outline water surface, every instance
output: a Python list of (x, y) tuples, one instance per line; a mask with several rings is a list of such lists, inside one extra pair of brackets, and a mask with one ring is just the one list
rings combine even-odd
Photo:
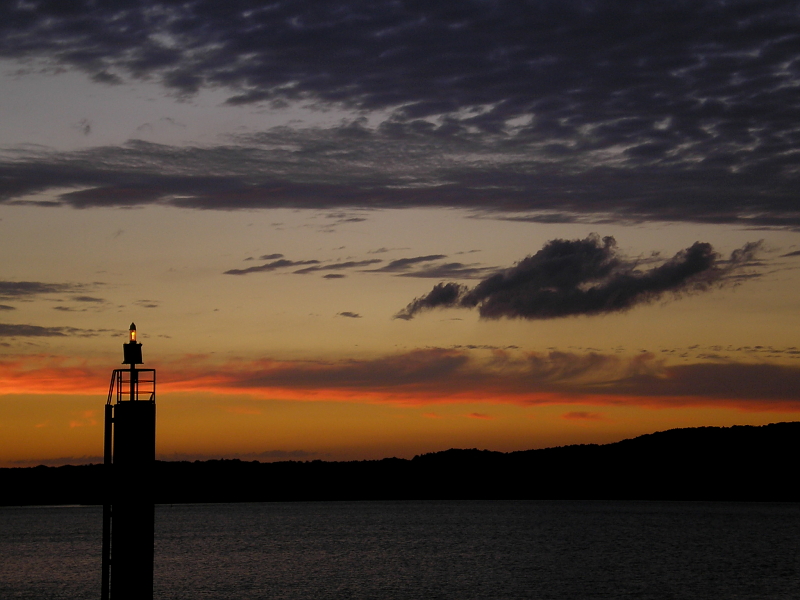
[[(416, 600), (618, 598), (656, 599), (729, 598), (745, 599), (800, 598), (800, 507), (793, 504), (677, 503), (655, 502), (420, 501), (388, 502), (272, 503), (156, 506), (155, 591), (156, 599), (381, 599)], [(98, 599), (100, 583), (101, 508), (97, 507), (20, 507), (0, 509), (0, 599)]]

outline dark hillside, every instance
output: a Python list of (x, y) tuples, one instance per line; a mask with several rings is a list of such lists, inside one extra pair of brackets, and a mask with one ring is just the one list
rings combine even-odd
[[(800, 500), (790, 479), (800, 454), (800, 423), (780, 423), (763, 426), (706, 427), (665, 431), (605, 445), (578, 445), (505, 453), (482, 450), (450, 450), (417, 456), (410, 460), (391, 458), (375, 461), (329, 462), (320, 461), (263, 463), (226, 460), (157, 463), (153, 485), (157, 503), (314, 500), (395, 499), (625, 499), (789, 501)], [(0, 469), (0, 504), (97, 504), (103, 502), (103, 465)]]

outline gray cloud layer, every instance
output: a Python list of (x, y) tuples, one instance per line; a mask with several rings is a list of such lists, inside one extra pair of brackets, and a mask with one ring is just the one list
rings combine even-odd
[(406, 272), (411, 268), (423, 263), (434, 261), (446, 258), (446, 255), (436, 254), (438, 255), (427, 255), (414, 257), (410, 257), (393, 260), (386, 265), (373, 271), (377, 272)]
[[(465, 350), (430, 348), (377, 358), (336, 361), (277, 361), (216, 370), (212, 367), (201, 371), (220, 385), (233, 389), (248, 390), (279, 388), (298, 390), (347, 390), (367, 393), (392, 391), (387, 399), (410, 400), (416, 404), (446, 402), (455, 399), (462, 402), (465, 395), (496, 402), (540, 403), (564, 403), (654, 406), (729, 406), (748, 410), (797, 409), (800, 405), (800, 368), (796, 365), (755, 363), (731, 360), (672, 365), (647, 352), (628, 357), (596, 352), (578, 353), (555, 351), (540, 353), (493, 351), (489, 361), (481, 360), (478, 354)], [(182, 376), (189, 378), (196, 375), (187, 372)]]
[[(47, 294), (57, 294), (81, 292), (89, 286), (82, 284), (52, 283), (25, 281), (16, 282), (12, 281), (0, 281), (0, 299), (12, 300), (28, 299), (37, 296)], [(86, 298), (88, 297), (82, 296), (74, 299)], [(102, 301), (99, 299), (92, 299), (92, 301)]]
[(482, 318), (501, 318), (548, 319), (579, 315), (592, 315), (624, 311), (637, 305), (648, 303), (670, 293), (703, 291), (732, 277), (742, 278), (742, 267), (755, 264), (755, 255), (761, 244), (752, 242), (733, 252), (729, 260), (722, 260), (709, 243), (697, 242), (665, 262), (646, 270), (639, 270), (637, 261), (626, 258), (618, 252), (614, 238), (593, 235), (581, 240), (552, 240), (535, 254), (527, 257), (512, 267), (488, 277), (472, 288), (456, 283), (438, 283), (427, 295), (417, 298), (395, 316), (401, 319), (410, 319), (422, 311), (439, 307), (477, 308)]
[(244, 275), (257, 272), (270, 272), (278, 269), (306, 265), (317, 265), (321, 261), (315, 260), (293, 261), (285, 259), (280, 259), (260, 265), (243, 269), (231, 269), (224, 272), (224, 274), (235, 275)]
[(94, 337), (113, 330), (104, 329), (94, 330), (60, 326), (54, 327), (47, 327), (35, 325), (23, 324), (8, 324), (0, 323), (0, 338), (35, 337), (65, 337), (69, 336), (80, 337)]
[(799, 227), (797, 154), (800, 143), (800, 14), (792, 0), (702, 0), (667, 2), (449, 2), (337, 1), (272, 4), (202, 0), (188, 4), (126, 0), (102, 5), (88, 1), (6, 3), (0, 6), (0, 58), (39, 60), (52, 67), (79, 69), (101, 84), (140, 79), (159, 82), (180, 97), (204, 88), (227, 88), (229, 104), (301, 102), (358, 111), (386, 111), (390, 116), (376, 129), (357, 121), (325, 130), (276, 129), (215, 148), (174, 148), (143, 143), (71, 153), (16, 152), (0, 160), (0, 201), (15, 201), (35, 192), (74, 188), (56, 201), (78, 207), (164, 203), (193, 208), (451, 206), (486, 210), (542, 213), (523, 217), (551, 222), (588, 218), (677, 220)]
[(349, 269), (367, 266), (383, 261), (379, 259), (367, 259), (369, 260), (353, 261), (345, 261), (331, 264), (319, 265), (308, 267), (294, 271), (295, 274), (308, 274), (323, 271)]

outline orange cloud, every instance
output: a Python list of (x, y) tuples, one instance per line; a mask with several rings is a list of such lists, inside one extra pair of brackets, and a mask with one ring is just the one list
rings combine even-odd
[(69, 424), (70, 428), (80, 427), (87, 426), (93, 426), (97, 425), (97, 421), (94, 417), (96, 411), (92, 410), (82, 411), (79, 418), (71, 420)]
[[(648, 352), (629, 357), (592, 352), (580, 354), (563, 352), (535, 353), (496, 351), (489, 355), (462, 349), (439, 349), (433, 348), (368, 359), (302, 361), (268, 359), (215, 362), (208, 356), (189, 356), (155, 365), (159, 370), (159, 389), (163, 392), (208, 392), (224, 394), (249, 394), (256, 397), (280, 400), (320, 400), (357, 402), (396, 403), (414, 405), (475, 402), (532, 404), (632, 405), (654, 407), (714, 406), (756, 411), (800, 411), (800, 367), (780, 364), (735, 362), (706, 362), (672, 365)], [(0, 360), (0, 394), (105, 394), (110, 373), (108, 366), (43, 355), (33, 355)]]
[(476, 419), (491, 420), (495, 418), (490, 415), (484, 413), (480, 413), (474, 412), (467, 415), (470, 418)]
[(0, 359), (0, 394), (102, 394), (107, 392), (110, 372), (107, 366), (91, 365), (87, 360), (77, 361), (73, 358), (48, 355), (23, 355)]
[(582, 411), (576, 411), (574, 412), (569, 412), (563, 415), (562, 414), (562, 418), (568, 420), (601, 420), (603, 417), (601, 413), (593, 413)]

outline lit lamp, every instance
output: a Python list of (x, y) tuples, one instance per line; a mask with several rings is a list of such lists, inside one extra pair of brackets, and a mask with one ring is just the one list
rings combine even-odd
[(134, 323), (131, 323), (129, 331), (129, 341), (127, 344), (123, 344), (124, 358), (123, 364), (135, 365), (138, 364), (143, 364), (141, 344), (136, 341), (136, 327)]

